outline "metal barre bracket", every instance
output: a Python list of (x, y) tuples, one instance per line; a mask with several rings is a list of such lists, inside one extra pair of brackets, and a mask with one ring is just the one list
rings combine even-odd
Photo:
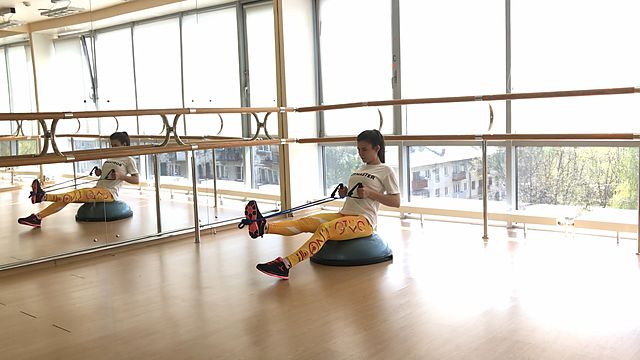
[(250, 114), (254, 117), (254, 118), (256, 122), (256, 126), (257, 126), (256, 132), (252, 138), (249, 140), (255, 140), (258, 138), (260, 131), (261, 128), (264, 129), (264, 132), (267, 138), (268, 139), (272, 139), (268, 132), (267, 127), (267, 120), (269, 116), (271, 113), (270, 112), (266, 113), (263, 121), (261, 122), (258, 117), (258, 115), (254, 112)]

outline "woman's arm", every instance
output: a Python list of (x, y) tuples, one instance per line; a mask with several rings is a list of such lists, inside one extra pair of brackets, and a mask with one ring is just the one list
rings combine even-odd
[(382, 204), (390, 207), (394, 207), (399, 208), (401, 201), (400, 194), (384, 194), (376, 192), (366, 187), (361, 187), (357, 189), (358, 197), (363, 198), (370, 198)]

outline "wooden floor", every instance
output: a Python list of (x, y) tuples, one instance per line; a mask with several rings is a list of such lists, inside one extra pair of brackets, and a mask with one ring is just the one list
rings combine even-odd
[(379, 232), (394, 248), (394, 261), (365, 267), (330, 267), (304, 262), (292, 270), (289, 282), (268, 277), (255, 270), (255, 264), (292, 251), (305, 239), (304, 235), (287, 238), (271, 235), (253, 241), (239, 229), (204, 235), (199, 246), (191, 238), (22, 274), (0, 277), (0, 358), (13, 359), (640, 359), (640, 262), (635, 253), (636, 241), (623, 240), (618, 247), (612, 238), (565, 237), (559, 233), (528, 231), (527, 240), (502, 228), (490, 228), (490, 242), (485, 246), (480, 239), (481, 226), (426, 221), (422, 229), (417, 221), (403, 222), (393, 218), (381, 218)]
[[(129, 205), (134, 213), (132, 218), (109, 222), (99, 222), (91, 223), (75, 221), (75, 215), (80, 204), (70, 204), (58, 213), (44, 220), (41, 229), (36, 229), (18, 224), (17, 218), (26, 216), (46, 207), (47, 203), (32, 205), (27, 197), (30, 189), (24, 187), (0, 193), (0, 247), (0, 265), (12, 264), (75, 251), (103, 246), (136, 238), (157, 234), (157, 221), (155, 199), (155, 192), (124, 189), (121, 196)], [(160, 207), (162, 231), (169, 231), (193, 227), (193, 204), (190, 198), (183, 194), (172, 197), (167, 193), (162, 193)], [(200, 196), (199, 201), (199, 218), (203, 224), (235, 218), (243, 216), (244, 204), (227, 199), (223, 205), (214, 210), (213, 197)], [(271, 209), (276, 208), (272, 204)]]

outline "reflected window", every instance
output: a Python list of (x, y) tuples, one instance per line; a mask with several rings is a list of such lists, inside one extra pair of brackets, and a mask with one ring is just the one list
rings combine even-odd
[(222, 180), (227, 180), (237, 182), (243, 182), (245, 181), (243, 169), (244, 167), (244, 148), (221, 148), (215, 149), (216, 163), (216, 171), (217, 179)]
[[(186, 107), (241, 107), (240, 90), (238, 48), (236, 16), (235, 8), (230, 8), (187, 15), (182, 18), (182, 38), (184, 89), (184, 103)], [(205, 114), (201, 115), (187, 115), (187, 133), (191, 135), (215, 135), (218, 131), (219, 117), (215, 114)], [(225, 122), (221, 135), (232, 136), (242, 136), (240, 114), (222, 114)]]
[(253, 173), (255, 188), (264, 189), (272, 193), (279, 193), (280, 189), (279, 186), (279, 152), (278, 145), (264, 145), (260, 146), (252, 147)]

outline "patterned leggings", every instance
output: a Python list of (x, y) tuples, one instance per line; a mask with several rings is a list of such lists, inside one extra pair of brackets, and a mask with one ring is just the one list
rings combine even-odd
[(373, 229), (366, 218), (360, 215), (354, 216), (335, 213), (324, 213), (289, 221), (274, 222), (268, 224), (267, 233), (289, 236), (299, 234), (303, 232), (314, 233), (299, 249), (287, 257), (292, 266), (308, 258), (318, 252), (327, 240), (347, 240), (369, 236), (373, 233)]
[(44, 201), (54, 202), (36, 215), (41, 219), (56, 213), (64, 208), (68, 203), (81, 203), (104, 202), (113, 202), (114, 200), (113, 195), (106, 188), (84, 188), (61, 194), (45, 194)]

